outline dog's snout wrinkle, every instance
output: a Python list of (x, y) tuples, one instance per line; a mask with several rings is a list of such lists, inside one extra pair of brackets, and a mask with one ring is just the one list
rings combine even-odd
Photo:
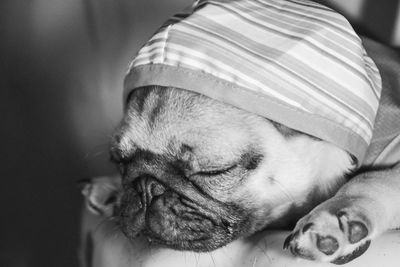
[(143, 206), (146, 207), (150, 204), (153, 199), (154, 198), (160, 196), (164, 194), (166, 190), (166, 187), (156, 180), (156, 178), (150, 175), (142, 175), (138, 177), (131, 183), (134, 188), (141, 196)]

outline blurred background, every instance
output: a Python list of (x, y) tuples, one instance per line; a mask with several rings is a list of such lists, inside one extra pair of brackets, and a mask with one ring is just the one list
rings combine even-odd
[[(0, 267), (77, 267), (77, 252), (79, 236), (79, 217), (82, 199), (76, 184), (78, 179), (113, 173), (115, 168), (108, 162), (108, 138), (122, 116), (122, 82), (128, 63), (135, 53), (165, 19), (194, 1), (187, 0), (1, 0), (0, 5), (0, 135), (1, 142), (0, 167), (2, 175), (0, 186)], [(364, 0), (338, 1), (320, 0), (343, 12), (360, 31), (380, 41), (396, 46), (400, 44), (399, 0)]]

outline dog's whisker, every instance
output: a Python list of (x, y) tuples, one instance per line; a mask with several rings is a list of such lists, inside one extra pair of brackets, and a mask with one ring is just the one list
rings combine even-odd
[(105, 217), (101, 219), (99, 223), (95, 226), (93, 232), (101, 231), (102, 227), (103, 226), (107, 223), (111, 223), (110, 222), (113, 224), (113, 228), (115, 228), (115, 231), (119, 230), (118, 226), (114, 223), (116, 218), (113, 216), (109, 217)]
[(255, 255), (254, 260), (252, 266), (253, 267), (255, 267), (258, 259), (257, 255), (256, 257)]
[(155, 253), (154, 252), (154, 248), (151, 244), (150, 242), (146, 242), (146, 246), (148, 251), (149, 251), (149, 257), (152, 258), (153, 258)]
[(109, 239), (116, 237), (120, 236), (119, 235), (119, 231), (120, 232), (118, 227), (115, 226), (111, 228), (108, 233), (105, 234), (105, 238), (106, 237), (105, 239)]
[(195, 258), (196, 262), (196, 267), (200, 266), (199, 265), (199, 258), (197, 257), (199, 257), (197, 253), (194, 253)]
[(261, 245), (260, 244), (256, 244), (256, 246), (265, 256), (266, 254), (266, 249), (268, 248), (264, 247), (266, 248), (261, 247)]
[(94, 152), (96, 151), (86, 153), (84, 157), (85, 160), (91, 159), (97, 157), (98, 157), (107, 153), (108, 153), (108, 149), (103, 149), (105, 150), (98, 151)]
[(213, 258), (213, 253), (211, 252), (207, 253), (209, 254), (213, 263), (214, 267), (216, 267), (216, 263), (214, 257)]
[(279, 181), (272, 177), (269, 178), (275, 182), (273, 183), (276, 183), (277, 184), (279, 188), (284, 194), (291, 202), (295, 202), (295, 199), (294, 198), (289, 192)]
[(90, 150), (92, 151), (90, 151), (85, 154), (84, 159), (93, 158), (91, 157), (96, 157), (105, 153), (108, 153), (109, 144), (108, 143), (105, 143), (97, 145)]

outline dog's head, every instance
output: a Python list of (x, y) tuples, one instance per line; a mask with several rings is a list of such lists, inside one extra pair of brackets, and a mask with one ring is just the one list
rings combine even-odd
[(112, 160), (120, 167), (122, 180), (117, 192), (114, 212), (123, 232), (131, 239), (141, 232), (151, 240), (178, 249), (200, 251), (209, 251), (222, 246), (239, 237), (245, 237), (261, 229), (279, 223), (283, 226), (282, 219), (288, 222), (309, 209), (314, 202), (330, 195), (341, 182), (340, 178), (351, 167), (351, 159), (347, 153), (328, 143), (290, 129), (261, 117), (199, 94), (179, 89), (153, 86), (136, 89), (131, 93), (124, 118), (112, 138), (111, 145)]

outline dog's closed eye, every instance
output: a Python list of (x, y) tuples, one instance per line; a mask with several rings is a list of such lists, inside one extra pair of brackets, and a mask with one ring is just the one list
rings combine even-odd
[(238, 166), (239, 165), (235, 164), (231, 166), (226, 168), (216, 169), (211, 169), (197, 172), (192, 175), (209, 176), (216, 176), (224, 174), (226, 174)]

